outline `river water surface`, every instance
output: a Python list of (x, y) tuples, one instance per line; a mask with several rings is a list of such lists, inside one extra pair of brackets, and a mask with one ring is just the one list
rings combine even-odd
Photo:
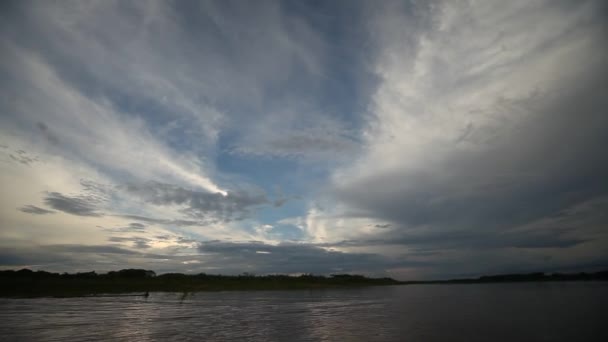
[(545, 283), (390, 286), (340, 290), (209, 292), (191, 294), (171, 293), (151, 293), (149, 298), (137, 297), (108, 297), (13, 299), (0, 298), (0, 341), (223, 341), (227, 340), (250, 341), (608, 341), (608, 282), (571, 282), (567, 283)]

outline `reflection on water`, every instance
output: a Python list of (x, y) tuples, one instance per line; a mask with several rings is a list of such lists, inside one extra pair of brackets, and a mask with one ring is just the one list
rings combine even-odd
[(151, 293), (149, 298), (137, 297), (98, 297), (58, 299), (0, 299), (0, 339), (4, 341), (74, 341), (101, 340), (124, 341), (222, 341), (226, 340), (279, 341), (555, 341), (608, 340), (608, 329), (604, 323), (605, 311), (608, 306), (608, 283), (597, 282), (587, 283), (571, 283), (442, 285), (396, 286), (341, 290), (250, 292), (167, 293)]

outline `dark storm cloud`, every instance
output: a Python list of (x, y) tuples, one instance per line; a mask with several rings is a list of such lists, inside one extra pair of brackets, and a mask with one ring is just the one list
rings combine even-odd
[[(260, 274), (271, 273), (308, 273), (325, 274), (347, 272), (356, 272), (379, 275), (385, 275), (383, 267), (387, 266), (423, 264), (419, 262), (394, 261), (375, 254), (337, 252), (310, 245), (270, 245), (259, 242), (247, 242), (239, 243), (215, 241), (199, 242), (199, 254), (151, 254), (110, 245), (45, 245), (34, 248), (12, 248), (0, 247), (0, 266), (26, 267), (38, 266), (50, 271), (72, 271), (82, 269), (108, 270), (124, 268), (127, 264), (131, 266), (141, 265), (145, 268), (169, 272), (181, 271), (232, 274), (247, 272)], [(112, 237), (109, 241), (119, 243), (127, 243), (136, 248), (144, 250), (149, 247), (147, 239)]]
[(21, 249), (0, 247), (0, 265), (6, 267), (13, 267), (17, 268), (24, 267), (30, 267), (34, 265), (65, 264), (70, 262), (71, 258), (68, 256), (53, 252), (43, 252), (38, 249), (34, 249), (20, 248)]
[[(511, 244), (514, 240), (500, 234), (504, 229), (554, 215), (570, 207), (608, 194), (608, 156), (605, 152), (608, 140), (605, 128), (608, 124), (605, 109), (608, 105), (604, 90), (608, 88), (608, 79), (590, 71), (581, 77), (575, 85), (565, 85), (556, 94), (534, 95), (520, 101), (504, 101), (497, 110), (529, 112), (531, 116), (504, 135), (493, 135), (491, 127), (478, 127), (468, 134), (469, 139), (477, 139), (486, 146), (482, 149), (455, 152), (434, 170), (411, 172), (406, 169), (372, 176), (359, 182), (336, 190), (336, 197), (367, 215), (393, 222), (404, 230), (430, 225), (443, 228), (448, 244), (450, 230), (473, 230), (472, 236), (487, 237), (489, 245), (501, 244), (498, 240), (505, 238), (504, 244)], [(546, 242), (537, 241), (537, 245), (561, 243), (545, 235)], [(582, 239), (573, 239), (563, 243), (574, 243)]]
[(31, 214), (40, 215), (50, 214), (55, 213), (55, 211), (49, 210), (32, 205), (27, 205), (20, 208), (19, 209), (20, 211)]
[[(25, 267), (35, 269), (42, 269), (47, 271), (64, 272), (91, 271), (90, 270), (102, 271), (119, 270), (128, 265), (136, 267), (138, 265), (149, 268), (152, 264), (154, 269), (158, 269), (166, 264), (170, 264), (170, 268), (179, 267), (183, 258), (166, 255), (160, 255), (129, 250), (111, 245), (85, 245), (65, 244), (63, 245), (51, 245), (12, 247), (0, 247), (0, 266), (15, 268)], [(159, 264), (160, 259), (165, 263), (163, 265)]]
[(501, 233), (472, 230), (464, 231), (452, 231), (438, 230), (433, 232), (404, 233), (400, 232), (388, 234), (382, 239), (359, 240), (346, 240), (335, 243), (316, 244), (319, 246), (330, 247), (384, 246), (393, 245), (404, 245), (409, 247), (411, 251), (417, 252), (422, 251), (439, 251), (457, 249), (473, 249), (478, 251), (486, 249), (507, 248), (568, 248), (586, 242), (586, 239), (578, 237), (569, 237), (565, 234), (550, 230), (523, 233), (507, 232)]
[[(605, 251), (608, 246), (608, 196), (573, 206), (563, 210), (554, 215), (520, 225), (493, 229), (477, 226), (456, 229), (443, 225), (413, 227), (395, 226), (362, 239), (316, 244), (322, 247), (381, 249), (396, 247), (403, 250), (402, 260), (413, 262), (421, 261), (420, 278), (438, 278), (472, 276), (492, 273), (546, 271), (556, 271), (567, 269), (577, 270), (584, 265), (593, 265), (600, 266), (608, 261)], [(432, 266), (432, 269), (423, 270), (425, 266)]]
[(210, 220), (227, 221), (243, 219), (249, 215), (251, 210), (261, 205), (268, 204), (268, 200), (263, 194), (240, 191), (229, 192), (226, 196), (219, 193), (215, 193), (192, 190), (175, 185), (156, 182), (149, 182), (142, 184), (136, 184), (126, 185), (125, 190), (129, 193), (135, 195), (147, 202), (157, 205), (181, 205), (186, 207), (182, 209), (183, 213), (190, 217), (200, 220)]
[(137, 252), (109, 245), (89, 245), (67, 244), (59, 244), (55, 245), (47, 245), (42, 248), (44, 250), (63, 253), (77, 253), (108, 254), (117, 254), (130, 255), (137, 254)]
[(57, 192), (49, 192), (44, 200), (45, 203), (54, 209), (78, 216), (102, 216), (102, 214), (97, 211), (99, 209), (95, 206), (99, 203), (95, 198), (85, 196), (73, 197), (66, 196)]
[(311, 244), (291, 244), (285, 243), (277, 245), (271, 245), (260, 242), (239, 242), (207, 241), (199, 243), (199, 251), (205, 254), (213, 254), (213, 260), (221, 260), (223, 267), (233, 272), (239, 270), (263, 273), (317, 273), (321, 274), (345, 272), (380, 272), (386, 268), (407, 265), (413, 265), (417, 263), (403, 260), (396, 261), (377, 254), (357, 253), (347, 253), (329, 250)]

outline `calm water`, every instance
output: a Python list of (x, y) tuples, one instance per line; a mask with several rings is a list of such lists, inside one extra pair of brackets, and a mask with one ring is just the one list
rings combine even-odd
[(148, 299), (136, 297), (114, 297), (51, 299), (0, 299), (0, 341), (92, 341), (101, 340), (124, 341), (222, 341), (226, 340), (253, 341), (608, 341), (608, 282), (569, 283), (390, 286), (345, 290), (198, 293), (185, 297), (177, 293), (152, 293)]

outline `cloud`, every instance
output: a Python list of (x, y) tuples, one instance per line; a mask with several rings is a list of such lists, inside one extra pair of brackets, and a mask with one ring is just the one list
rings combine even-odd
[(54, 209), (71, 214), (79, 216), (92, 216), (97, 217), (102, 216), (97, 207), (98, 201), (90, 197), (83, 196), (75, 197), (69, 197), (57, 192), (50, 192), (44, 199), (45, 204), (46, 204)]
[[(23, 134), (28, 136), (30, 142), (37, 142), (42, 146), (51, 141), (43, 150), (47, 153), (57, 154), (67, 158), (79, 160), (113, 172), (124, 173), (138, 179), (169, 179), (182, 184), (187, 184), (216, 192), (224, 192), (212, 180), (201, 172), (204, 167), (204, 162), (187, 153), (177, 154), (151, 131), (145, 122), (119, 110), (114, 104), (90, 97), (75, 85), (68, 82), (51, 60), (46, 59), (37, 53), (13, 44), (6, 44), (6, 63), (0, 66), (7, 72), (20, 75), (20, 82), (14, 84), (15, 89), (22, 91), (20, 97), (27, 98), (25, 105), (17, 108), (5, 108), (15, 114), (12, 125), (18, 124)], [(41, 124), (39, 114), (43, 112), (47, 123)]]
[(271, 157), (301, 159), (322, 160), (342, 159), (346, 155), (354, 154), (360, 146), (353, 133), (334, 126), (338, 124), (324, 122), (325, 125), (314, 126), (297, 130), (292, 130), (266, 125), (260, 128), (261, 132), (231, 148), (229, 152), (235, 154), (252, 157)]
[(0, 266), (4, 268), (26, 268), (49, 270), (63, 272), (97, 271), (102, 272), (121, 269), (126, 265), (140, 266), (147, 268), (156, 264), (155, 269), (161, 269), (162, 260), (168, 260), (169, 257), (148, 253), (143, 253), (110, 245), (89, 245), (67, 244), (59, 244), (57, 245), (43, 245), (35, 247), (27, 246), (22, 246), (18, 248), (0, 246)]
[(241, 220), (250, 214), (251, 210), (261, 205), (268, 204), (268, 199), (262, 193), (251, 193), (244, 191), (231, 191), (226, 194), (206, 192), (188, 189), (175, 185), (156, 182), (149, 182), (140, 184), (130, 184), (124, 187), (125, 191), (142, 199), (146, 202), (151, 204), (163, 206), (176, 205), (183, 207), (180, 211), (189, 217), (201, 220), (217, 220), (222, 221)]
[[(406, 236), (415, 231), (429, 230), (437, 247), (450, 242), (458, 232), (463, 232), (462, 239), (475, 247), (509, 245), (534, 245), (531, 238), (519, 243), (507, 233), (508, 229), (553, 215), (572, 206), (606, 194), (608, 186), (603, 176), (608, 170), (608, 160), (602, 148), (608, 143), (607, 135), (599, 128), (608, 124), (602, 109), (608, 104), (602, 91), (606, 86), (606, 78), (595, 71), (607, 69), (605, 49), (599, 48), (606, 23), (596, 11), (597, 2), (585, 2), (568, 9), (553, 5), (549, 14), (544, 6), (532, 8), (523, 3), (500, 4), (500, 8), (447, 2), (429, 6), (415, 6), (414, 10), (383, 12), (371, 26), (387, 40), (380, 40), (376, 68), (381, 81), (371, 103), (370, 123), (364, 153), (350, 165), (334, 172), (333, 198), (357, 214), (390, 222)], [(585, 240), (580, 238), (557, 240), (542, 235), (538, 244), (572, 246)], [(406, 19), (412, 12), (420, 15), (408, 24)], [(532, 34), (528, 31), (531, 26), (539, 28)]]
[[(47, 257), (65, 265), (159, 265), (162, 269), (272, 272), (272, 268), (286, 272), (373, 269), (400, 269), (407, 274), (470, 273), (496, 268), (505, 270), (597, 264), (606, 259), (605, 204), (608, 188), (606, 92), (606, 8), (602, 1), (555, 2), (497, 1), (460, 1), (296, 4), (278, 1), (234, 5), (219, 1), (199, 2), (15, 2), (0, 13), (1, 74), (0, 125), (0, 202), (1, 240), (6, 245), (21, 244), (41, 262)], [(104, 253), (102, 247), (75, 252), (72, 245), (105, 246), (109, 239), (133, 254)], [(191, 246), (199, 239), (224, 241), (201, 243), (201, 254)], [(9, 254), (22, 261), (28, 258), (13, 250)], [(63, 247), (33, 247), (50, 245), (69, 240)], [(31, 203), (15, 210), (15, 203)], [(54, 211), (72, 215), (46, 215)]]
[(142, 233), (146, 231), (146, 225), (143, 224), (138, 222), (133, 222), (128, 224), (128, 226), (115, 228), (101, 228), (109, 232), (128, 233)]
[[(521, 223), (531, 219), (548, 215), (567, 206), (606, 193), (608, 186), (601, 175), (608, 170), (608, 160), (604, 157), (600, 147), (607, 142), (605, 135), (595, 128), (596, 123), (604, 121), (599, 110), (605, 103), (598, 91), (596, 80), (582, 80), (578, 87), (583, 88), (586, 92), (569, 93), (561, 90), (559, 100), (553, 97), (536, 99), (531, 102), (516, 104), (521, 110), (534, 111), (534, 117), (527, 120), (509, 138), (473, 151), (456, 151), (444, 160), (428, 165), (421, 165), (421, 170), (410, 170), (411, 165), (404, 165), (389, 172), (382, 172), (357, 180), (350, 184), (337, 186), (337, 193), (340, 198), (363, 210), (368, 210), (382, 218), (409, 225), (436, 224), (465, 225), (480, 221), (487, 223), (493, 220), (497, 224)], [(568, 137), (568, 149), (554, 150), (564, 138)], [(572, 134), (573, 129), (585, 131), (585, 136)]]
[(382, 267), (409, 264), (405, 262), (397, 262), (375, 254), (337, 252), (310, 245), (292, 244), (270, 245), (258, 242), (229, 242), (213, 241), (199, 242), (197, 254), (188, 253), (158, 254), (141, 252), (149, 249), (148, 240), (133, 238), (112, 237), (109, 241), (120, 243), (132, 243), (136, 249), (132, 250), (110, 245), (43, 245), (35, 249), (27, 248), (0, 248), (0, 266), (13, 268), (23, 266), (61, 271), (67, 270), (72, 271), (89, 270), (106, 271), (120, 268), (127, 264), (163, 272), (174, 272), (178, 271), (235, 274), (246, 272), (259, 274), (276, 273), (305, 273), (326, 274), (348, 272), (354, 272), (377, 275), (387, 275)]
[(348, 240), (332, 243), (322, 243), (317, 245), (328, 247), (343, 247), (378, 246), (400, 245), (407, 246), (414, 256), (419, 251), (428, 252), (436, 252), (446, 250), (470, 249), (476, 251), (506, 248), (523, 248), (527, 249), (544, 248), (569, 248), (588, 241), (579, 237), (568, 237), (564, 234), (554, 235), (555, 231), (550, 230), (524, 233), (506, 232), (499, 234), (473, 231), (460, 231), (448, 232), (444, 231), (426, 232), (414, 232), (407, 234), (394, 234), (390, 238), (367, 240)]
[(273, 201), (273, 206), (276, 207), (280, 207), (284, 205), (289, 199), (290, 198), (279, 198)]
[(88, 245), (66, 244), (59, 244), (55, 245), (48, 245), (43, 248), (53, 251), (57, 251), (63, 253), (82, 253), (105, 254), (120, 254), (129, 255), (136, 254), (136, 252), (121, 248), (113, 246), (105, 245)]
[[(144, 127), (125, 127), (126, 122), (113, 132), (114, 123), (110, 120), (97, 128), (111, 138), (104, 142), (131, 157), (112, 160), (97, 151), (95, 158), (116, 168), (122, 162), (130, 166), (135, 160), (162, 175), (167, 174), (214, 192), (221, 189), (212, 187), (212, 180), (196, 176), (199, 167), (212, 172), (205, 158), (192, 160), (175, 159), (171, 151), (150, 136), (166, 138), (170, 144), (207, 153), (212, 151), (222, 129), (250, 136), (246, 126), (261, 119), (273, 121), (263, 103), (279, 109), (302, 101), (306, 93), (323, 91), (318, 80), (322, 76), (325, 46), (309, 22), (286, 13), (287, 9), (275, 1), (254, 5), (242, 4), (236, 8), (216, 1), (200, 4), (176, 4), (161, 2), (130, 5), (132, 12), (126, 13), (118, 3), (95, 3), (73, 6), (68, 14), (61, 5), (43, 4), (19, 4), (12, 10), (27, 18), (25, 24), (14, 16), (8, 15), (4, 18), (25, 35), (19, 39), (11, 29), (4, 33), (9, 40), (24, 41), (21, 45), (34, 50), (44, 57), (52, 74), (59, 78), (57, 85), (70, 85), (97, 104), (98, 109), (122, 109), (136, 115), (149, 111), (150, 118)], [(63, 123), (45, 121), (42, 126), (36, 123), (39, 133), (52, 132), (63, 143), (72, 144), (73, 135), (63, 131)], [(300, 90), (298, 96), (272, 96), (276, 89), (288, 86), (290, 93)], [(104, 17), (113, 17), (115, 25), (108, 25)], [(96, 150), (84, 141), (80, 148)], [(146, 153), (129, 153), (133, 146)], [(88, 133), (97, 138), (103, 138), (103, 134)], [(238, 115), (244, 110), (248, 110), (246, 115)]]
[(110, 237), (107, 241), (121, 243), (126, 242), (130, 242), (132, 243), (132, 247), (138, 249), (146, 249), (151, 248), (150, 244), (151, 240), (146, 238), (138, 237)]
[(210, 254), (224, 263), (223, 268), (232, 272), (244, 271), (262, 273), (311, 273), (322, 274), (346, 272), (364, 272), (369, 273), (393, 266), (396, 262), (376, 254), (360, 253), (346, 253), (329, 250), (309, 244), (291, 244), (287, 243), (276, 245), (272, 245), (259, 242), (241, 242), (207, 241), (199, 243), (199, 252), (206, 254)]
[(201, 221), (190, 220), (170, 219), (166, 219), (149, 217), (137, 215), (118, 215), (121, 217), (153, 224), (171, 225), (182, 226), (189, 226), (204, 225)]
[(140, 223), (130, 223), (129, 226), (130, 228), (135, 229), (144, 229), (145, 227), (145, 225)]
[(20, 150), (18, 150), (13, 153), (15, 154), (9, 154), (9, 157), (14, 161), (20, 163), (24, 165), (29, 165), (32, 163), (39, 161), (38, 157), (34, 156), (30, 156), (26, 151)]
[(46, 124), (42, 122), (38, 122), (37, 121), (36, 126), (40, 131), (45, 138), (52, 144), (59, 144), (59, 138), (53, 133), (50, 130)]
[(55, 213), (54, 211), (42, 208), (32, 205), (27, 205), (20, 208), (19, 209), (20, 211), (31, 214), (39, 215), (43, 215)]

